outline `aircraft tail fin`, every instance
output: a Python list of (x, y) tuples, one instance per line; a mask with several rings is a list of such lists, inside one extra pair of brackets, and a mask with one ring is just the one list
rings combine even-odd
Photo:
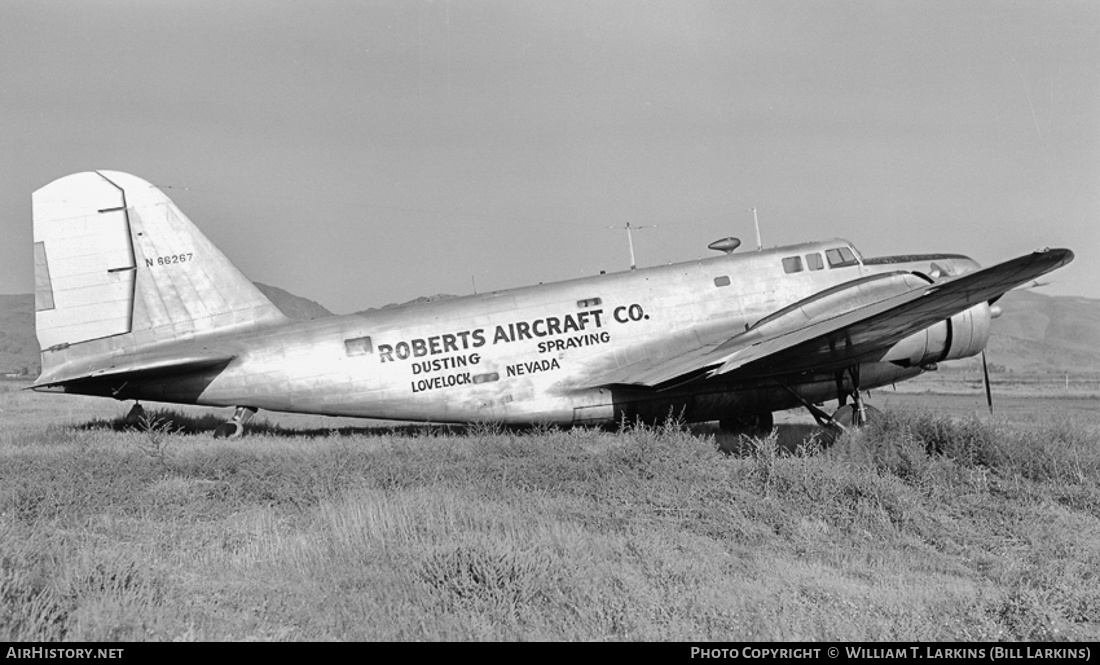
[(43, 372), (38, 384), (65, 379), (76, 366), (87, 367), (95, 360), (226, 329), (251, 327), (286, 321), (285, 316), (204, 236), (162, 191), (140, 178), (120, 172), (96, 171), (66, 175), (33, 193), (36, 330), (42, 353)]

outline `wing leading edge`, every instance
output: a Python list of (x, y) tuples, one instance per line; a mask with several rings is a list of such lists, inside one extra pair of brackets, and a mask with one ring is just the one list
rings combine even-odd
[(811, 370), (830, 371), (857, 363), (879, 360), (896, 343), (921, 330), (981, 303), (993, 301), (1008, 291), (1069, 263), (1075, 257), (1069, 249), (1045, 249), (951, 279), (920, 286), (850, 310), (832, 317), (820, 318), (794, 329), (777, 330), (770, 334), (739, 333), (719, 343), (702, 344), (663, 361), (625, 366), (588, 379), (586, 387), (615, 384), (659, 387), (703, 376), (712, 377), (734, 373), (747, 376), (794, 373)]

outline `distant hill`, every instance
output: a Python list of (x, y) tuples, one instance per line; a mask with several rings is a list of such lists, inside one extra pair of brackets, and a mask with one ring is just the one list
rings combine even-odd
[[(1033, 291), (1014, 291), (1001, 298), (1002, 316), (992, 322), (992, 334), (987, 355), (991, 365), (1015, 372), (1100, 372), (1100, 300), (1065, 296), (1049, 296)], [(33, 295), (0, 295), (0, 374), (25, 372), (33, 377), (39, 373), (39, 350), (34, 331)], [(293, 295), (282, 289), (258, 283), (257, 287), (290, 318), (305, 320), (333, 316), (331, 312), (316, 302)], [(456, 296), (440, 294), (416, 299), (410, 303), (422, 303), (448, 299)], [(952, 364), (962, 366), (977, 361), (967, 360)], [(394, 302), (383, 309), (398, 305)]]
[(314, 301), (294, 295), (282, 289), (256, 282), (255, 286), (288, 317), (299, 320), (308, 320), (333, 316), (333, 313), (318, 303)]
[(34, 295), (0, 295), (0, 376), (10, 373), (23, 373), (33, 377), (39, 374), (39, 347), (34, 331)]
[(430, 296), (422, 296), (410, 301), (403, 303), (390, 303), (378, 308), (370, 308), (355, 313), (358, 314), (366, 313), (380, 309), (386, 309), (401, 306), (422, 304), (451, 299), (458, 297), (450, 294), (437, 294)]
[(1066, 296), (1051, 297), (1029, 290), (1008, 292), (998, 303), (1003, 308), (1003, 314), (992, 322), (992, 331), (987, 353), (988, 361), (1016, 372), (1100, 372), (1100, 300)]

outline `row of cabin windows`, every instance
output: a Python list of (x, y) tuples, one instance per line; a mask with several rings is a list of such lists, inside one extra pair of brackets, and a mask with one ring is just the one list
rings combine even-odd
[[(831, 268), (837, 268), (855, 265), (859, 262), (850, 248), (845, 247), (826, 250), (825, 258)], [(803, 256), (790, 256), (782, 259), (783, 271), (788, 274), (800, 272), (803, 270)], [(820, 253), (815, 252), (805, 255), (805, 264), (808, 270), (813, 271), (824, 269), (824, 262)], [(714, 285), (720, 287), (729, 286), (731, 282), (728, 276), (714, 277)]]
[[(825, 256), (830, 268), (836, 268), (855, 265), (859, 262), (850, 248), (845, 247), (826, 249)], [(785, 257), (782, 261), (785, 273), (797, 273), (803, 270), (802, 257), (798, 256)], [(807, 268), (812, 271), (824, 269), (821, 253), (816, 252), (805, 255)]]

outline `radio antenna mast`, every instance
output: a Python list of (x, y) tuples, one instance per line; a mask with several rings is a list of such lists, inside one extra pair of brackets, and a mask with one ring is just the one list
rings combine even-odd
[(624, 227), (608, 226), (609, 229), (625, 229), (627, 232), (629, 252), (630, 254), (630, 269), (635, 271), (636, 267), (635, 255), (632, 237), (632, 231), (635, 230), (650, 228), (655, 228), (656, 225), (634, 226), (627, 222)]
[(762, 244), (759, 224), (757, 214), (757, 209), (754, 207), (749, 209), (753, 213), (755, 230), (757, 245), (757, 251), (760, 251), (762, 248)]

